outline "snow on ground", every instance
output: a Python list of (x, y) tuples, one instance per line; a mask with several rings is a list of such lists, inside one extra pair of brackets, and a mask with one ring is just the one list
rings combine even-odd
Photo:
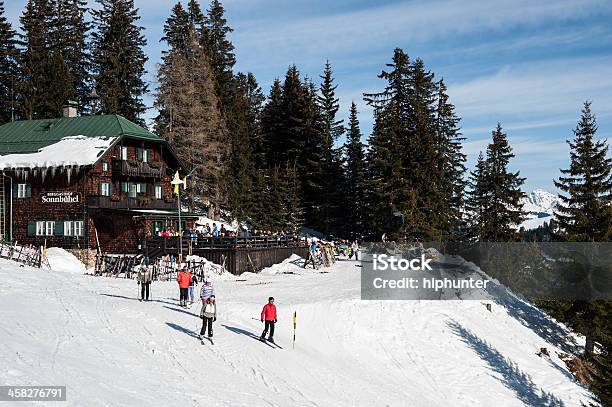
[(552, 215), (539, 217), (536, 215), (528, 214), (525, 220), (521, 223), (520, 227), (524, 228), (524, 230), (532, 230), (537, 228), (543, 226), (545, 222), (549, 224), (553, 217)]
[[(556, 353), (569, 350), (578, 345), (567, 341), (568, 332), (534, 308), (510, 295), (503, 295), (489, 313), (480, 301), (360, 301), (360, 265), (353, 261), (340, 261), (323, 272), (300, 268), (296, 257), (256, 274), (224, 280), (214, 275), (219, 315), (215, 325), (214, 344), (201, 345), (197, 337), (200, 328), (199, 305), (184, 310), (177, 305), (178, 288), (175, 282), (153, 282), (151, 302), (138, 302), (136, 281), (28, 268), (0, 259), (0, 383), (8, 385), (67, 385), (68, 402), (53, 404), (76, 406), (404, 406), (579, 406), (590, 394), (575, 382)], [(259, 312), (269, 296), (274, 296), (280, 313), (275, 338), (283, 349), (277, 349), (256, 339), (262, 329)], [(291, 312), (297, 311), (297, 339), (293, 350)], [(548, 347), (551, 359), (535, 356), (540, 347)]]
[(86, 268), (82, 262), (72, 254), (61, 248), (53, 247), (48, 249), (46, 254), (52, 271), (70, 272), (83, 274), (87, 271)]

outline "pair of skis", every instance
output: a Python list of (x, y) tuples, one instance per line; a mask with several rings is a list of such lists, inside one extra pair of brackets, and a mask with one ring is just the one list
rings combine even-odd
[(201, 344), (203, 345), (206, 343), (205, 340), (206, 339), (211, 342), (209, 343), (212, 345), (214, 345), (214, 343), (211, 337), (209, 337), (201, 336)]
[(284, 349), (279, 345), (273, 340), (266, 340), (265, 338), (261, 337), (260, 336), (259, 340), (264, 343), (273, 348), (282, 349)]

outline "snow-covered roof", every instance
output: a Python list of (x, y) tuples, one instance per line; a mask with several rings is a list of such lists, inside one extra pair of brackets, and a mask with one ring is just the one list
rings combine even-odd
[(92, 137), (80, 136), (67, 136), (52, 144), (41, 148), (36, 152), (16, 154), (11, 154), (0, 156), (0, 169), (21, 168), (42, 168), (76, 166), (85, 166), (94, 164), (98, 159), (113, 143), (118, 137)]

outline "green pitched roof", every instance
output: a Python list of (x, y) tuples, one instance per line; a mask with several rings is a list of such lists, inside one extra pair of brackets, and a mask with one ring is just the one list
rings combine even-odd
[(116, 138), (122, 136), (153, 141), (164, 141), (163, 138), (132, 122), (119, 115), (101, 115), (97, 116), (83, 116), (71, 118), (65, 118), (18, 121), (5, 124), (0, 127), (0, 155), (11, 154), (24, 154), (36, 152), (42, 148), (58, 142), (65, 137), (74, 136), (81, 136), (103, 138)]

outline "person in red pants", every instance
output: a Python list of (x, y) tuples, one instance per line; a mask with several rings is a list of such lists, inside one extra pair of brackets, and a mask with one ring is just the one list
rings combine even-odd
[(274, 342), (273, 336), (274, 334), (274, 328), (277, 321), (277, 312), (273, 297), (269, 297), (268, 303), (263, 308), (261, 315), (261, 322), (265, 322), (265, 326), (260, 338), (261, 340), (265, 340), (265, 337), (269, 330), (268, 341)]

